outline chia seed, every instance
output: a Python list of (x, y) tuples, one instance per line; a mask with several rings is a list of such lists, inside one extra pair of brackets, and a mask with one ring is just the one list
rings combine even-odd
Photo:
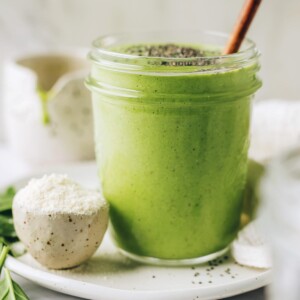
[[(159, 64), (165, 66), (207, 66), (216, 63), (217, 57), (214, 59), (208, 59), (205, 57), (212, 56), (218, 56), (221, 54), (217, 51), (213, 51), (200, 49), (200, 48), (181, 45), (170, 43), (165, 44), (148, 45), (138, 44), (129, 46), (124, 49), (124, 53), (128, 54), (142, 57), (163, 58), (170, 59), (174, 58), (177, 61), (172, 61), (168, 60), (164, 61), (160, 61)], [(193, 59), (195, 60), (177, 60), (181, 58), (186, 59), (190, 58)]]
[(125, 49), (125, 53), (140, 56), (154, 57), (177, 58), (185, 58), (204, 57), (205, 53), (203, 50), (191, 47), (181, 46), (171, 43), (166, 44), (150, 45), (139, 45), (141, 44), (130, 46)]

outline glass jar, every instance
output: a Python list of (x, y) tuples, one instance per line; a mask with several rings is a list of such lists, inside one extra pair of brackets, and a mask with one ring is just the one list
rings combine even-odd
[(272, 284), (269, 290), (269, 299), (276, 300), (288, 299), (289, 300), (296, 300), (300, 299), (300, 290), (299, 286), (300, 280), (300, 148), (272, 162), (267, 170), (266, 174), (261, 183), (260, 192), (263, 201), (261, 209), (261, 220), (269, 240), (273, 257), (273, 277)]
[[(262, 85), (256, 74), (258, 70), (258, 52), (253, 42), (246, 40), (240, 52), (232, 55), (222, 56), (218, 53), (225, 45), (228, 35), (206, 32), (154, 32), (149, 33), (108, 36), (95, 41), (89, 56), (92, 62), (92, 70), (86, 82), (92, 93), (94, 114), (96, 153), (103, 194), (110, 204), (111, 236), (123, 253), (138, 261), (168, 265), (193, 264), (209, 260), (223, 254), (235, 236), (238, 230), (247, 170), (247, 154), (249, 143), (250, 101), (255, 91)], [(203, 46), (214, 54), (206, 57), (178, 58), (150, 57), (123, 53), (122, 47), (130, 45), (149, 45), (163, 43)]]

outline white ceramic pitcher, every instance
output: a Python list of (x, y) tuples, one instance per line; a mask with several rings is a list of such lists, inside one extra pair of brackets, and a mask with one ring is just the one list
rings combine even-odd
[(94, 155), (92, 110), (90, 92), (84, 87), (84, 80), (88, 71), (88, 63), (85, 57), (86, 51), (70, 51), (42, 53), (23, 56), (9, 61), (5, 64), (4, 73), (4, 86), (5, 120), (8, 139), (14, 151), (21, 157), (33, 165), (43, 165), (93, 159)]

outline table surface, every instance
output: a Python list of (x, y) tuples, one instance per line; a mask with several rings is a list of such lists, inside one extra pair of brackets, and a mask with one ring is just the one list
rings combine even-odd
[[(9, 147), (3, 144), (0, 144), (0, 185), (2, 186), (11, 182), (17, 178), (19, 178), (37, 169), (32, 167), (28, 165), (20, 159), (15, 156), (12, 151), (10, 151)], [(54, 299), (58, 300), (81, 299), (74, 297), (68, 296), (55, 292), (49, 290), (45, 288), (39, 286), (33, 283), (26, 279), (14, 274), (13, 277), (21, 286), (27, 294), (31, 300), (50, 300)], [(259, 289), (254, 291), (244, 294), (233, 297), (227, 298), (229, 300), (264, 300), (264, 289)]]

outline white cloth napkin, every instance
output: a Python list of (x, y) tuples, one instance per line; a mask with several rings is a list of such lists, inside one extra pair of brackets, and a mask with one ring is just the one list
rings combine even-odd
[(300, 146), (300, 100), (290, 100), (273, 99), (269, 100), (266, 100), (255, 102), (253, 106), (251, 132), (251, 142), (249, 156), (255, 160), (261, 162), (268, 160), (273, 157), (281, 154), (296, 146)]
[(251, 267), (260, 268), (269, 268), (272, 266), (271, 259), (270, 251), (267, 243), (260, 231), (260, 227), (257, 221), (252, 221), (243, 229), (239, 232), (238, 236), (233, 243), (231, 247), (231, 251), (234, 258), (239, 264)]
[[(255, 102), (253, 108), (252, 115), (251, 136), (250, 157), (259, 162), (265, 162), (296, 146), (300, 146), (300, 100), (286, 100), (274, 99)], [(268, 245), (261, 231), (259, 221), (253, 221), (240, 231), (236, 239), (233, 243), (231, 248), (232, 254), (235, 259), (239, 264), (251, 267), (262, 268), (270, 268), (272, 264), (270, 252)], [(247, 181), (252, 191), (256, 190), (259, 179), (251, 179), (251, 174)], [(256, 177), (260, 172), (254, 174)], [(247, 200), (254, 201), (252, 198)]]

